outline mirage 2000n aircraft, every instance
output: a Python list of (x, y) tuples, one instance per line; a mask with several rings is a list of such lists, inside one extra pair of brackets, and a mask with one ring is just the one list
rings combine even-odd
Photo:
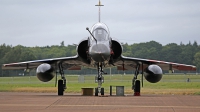
[[(58, 95), (63, 95), (64, 91), (66, 88), (66, 79), (64, 74), (64, 70), (74, 70), (81, 69), (81, 66), (92, 68), (96, 68), (98, 72), (95, 78), (95, 82), (98, 83), (98, 87), (95, 90), (95, 96), (98, 96), (98, 94), (104, 95), (104, 88), (102, 88), (102, 84), (104, 80), (103, 75), (104, 73), (103, 68), (111, 67), (115, 66), (119, 70), (134, 70), (135, 72), (132, 81), (132, 89), (134, 90), (134, 94), (137, 94), (137, 92), (140, 92), (140, 80), (137, 80), (137, 77), (140, 71), (147, 81), (154, 83), (159, 82), (161, 79), (163, 74), (162, 70), (175, 70), (196, 71), (196, 67), (192, 65), (189, 65), (169, 62), (153, 60), (145, 59), (130, 57), (126, 57), (122, 55), (122, 46), (119, 41), (115, 39), (110, 37), (110, 33), (108, 28), (106, 24), (102, 23), (100, 20), (100, 7), (103, 6), (99, 0), (98, 6), (99, 8), (99, 22), (98, 22), (92, 26), (91, 30), (88, 28), (86, 28), (90, 34), (89, 38), (84, 39), (78, 44), (77, 49), (77, 55), (70, 57), (66, 57), (47, 59), (30, 61), (14, 63), (6, 64), (2, 65), (2, 69), (32, 69), (37, 68), (36, 70), (37, 76), (40, 81), (46, 82), (51, 80), (54, 76), (54, 71), (57, 71), (58, 71), (62, 78), (58, 82)], [(143, 84), (143, 77), (142, 79), (142, 86)], [(58, 73), (56, 72), (56, 77)]]

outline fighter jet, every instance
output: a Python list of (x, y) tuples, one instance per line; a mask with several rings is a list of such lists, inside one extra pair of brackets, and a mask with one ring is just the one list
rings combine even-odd
[[(146, 80), (152, 83), (155, 83), (160, 81), (162, 77), (163, 71), (161, 70), (171, 70), (171, 71), (175, 70), (196, 71), (196, 66), (169, 62), (154, 60), (137, 58), (133, 57), (126, 57), (122, 55), (123, 48), (121, 44), (117, 39), (111, 38), (108, 26), (100, 21), (100, 9), (102, 5), (100, 1), (96, 6), (99, 7), (99, 21), (90, 28), (92, 29), (86, 28), (89, 34), (89, 37), (82, 40), (80, 42), (77, 46), (77, 55), (70, 57), (64, 57), (48, 59), (30, 61), (14, 63), (6, 64), (2, 64), (2, 69), (32, 69), (36, 68), (37, 77), (40, 81), (47, 82), (53, 79), (55, 75), (54, 71), (58, 72), (61, 76), (61, 80), (58, 80), (58, 95), (63, 95), (66, 88), (66, 80), (64, 70), (80, 70), (82, 65), (83, 66), (91, 68), (96, 68), (98, 72), (95, 78), (95, 82), (99, 85), (95, 90), (95, 96), (98, 96), (99, 94), (104, 95), (104, 88), (102, 88), (102, 84), (104, 81), (103, 73), (104, 74), (106, 73), (102, 70), (105, 68), (112, 67), (116, 66), (118, 70), (134, 70), (135, 72), (132, 81), (132, 87), (134, 94), (138, 94), (140, 91), (140, 80), (136, 79), (140, 71), (142, 74), (141, 84), (143, 85), (143, 75)], [(56, 76), (57, 78), (57, 73)]]

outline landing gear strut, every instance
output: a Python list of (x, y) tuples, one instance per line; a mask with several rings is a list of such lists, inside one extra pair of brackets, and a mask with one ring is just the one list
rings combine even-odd
[(103, 82), (104, 82), (104, 77), (102, 75), (104, 72), (102, 68), (102, 62), (99, 66), (99, 64), (97, 65), (98, 71), (98, 73), (96, 77), (95, 78), (95, 83), (98, 83), (98, 87), (96, 88), (95, 89), (95, 96), (98, 96), (98, 93), (101, 93), (101, 95), (104, 95), (104, 88), (101, 87)]
[(58, 80), (58, 95), (63, 95), (66, 88), (66, 80), (63, 69), (62, 63), (61, 61), (58, 65), (59, 69), (59, 72), (61, 76), (61, 78), (62, 79)]
[(134, 76), (132, 80), (132, 90), (134, 90), (134, 96), (140, 96), (140, 80), (137, 80), (137, 77), (139, 73), (140, 65), (141, 64), (137, 64)]

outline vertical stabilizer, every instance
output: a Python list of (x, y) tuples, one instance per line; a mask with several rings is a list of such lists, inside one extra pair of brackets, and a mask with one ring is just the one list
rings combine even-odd
[(100, 0), (98, 1), (100, 2), (96, 5), (94, 5), (99, 7), (99, 23), (100, 21), (100, 7), (105, 5), (102, 5)]

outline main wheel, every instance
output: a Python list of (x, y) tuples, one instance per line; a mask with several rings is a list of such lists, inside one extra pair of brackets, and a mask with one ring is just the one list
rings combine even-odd
[(64, 91), (63, 80), (61, 79), (59, 80), (58, 81), (58, 95), (63, 95)]
[(140, 92), (140, 80), (137, 80), (136, 79), (135, 84), (134, 92)]
[(135, 82), (134, 95), (135, 96), (140, 96), (140, 82), (141, 81), (137, 80)]
[(104, 88), (101, 88), (101, 95), (104, 95)]
[(98, 96), (98, 88), (95, 88), (95, 96)]

